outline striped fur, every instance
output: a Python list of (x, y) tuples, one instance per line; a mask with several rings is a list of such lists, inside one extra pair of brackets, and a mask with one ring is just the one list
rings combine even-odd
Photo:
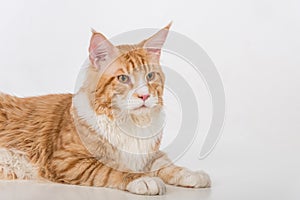
[[(162, 133), (163, 111), (163, 93), (165, 77), (159, 64), (160, 50), (168, 32), (169, 25), (153, 36), (137, 45), (128, 45), (114, 46), (99, 33), (93, 32), (90, 47), (90, 66), (85, 69), (85, 78), (76, 94), (62, 94), (25, 98), (19, 98), (4, 94), (0, 94), (0, 179), (43, 179), (60, 183), (114, 188), (138, 194), (153, 195), (162, 194), (166, 191), (164, 183), (187, 187), (210, 187), (210, 178), (203, 172), (193, 172), (181, 167), (173, 165), (164, 153), (159, 150)], [(119, 76), (125, 74), (131, 82), (121, 82)], [(147, 78), (149, 72), (154, 72), (155, 76), (151, 80)], [(141, 100), (141, 96), (148, 92), (146, 100)]]

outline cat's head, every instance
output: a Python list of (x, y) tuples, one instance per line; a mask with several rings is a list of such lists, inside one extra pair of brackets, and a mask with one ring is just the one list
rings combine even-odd
[(154, 112), (159, 112), (163, 105), (163, 96), (165, 77), (160, 64), (160, 60), (161, 50), (166, 39), (171, 24), (165, 27), (149, 38), (144, 40), (137, 44), (133, 45), (123, 45), (115, 46), (100, 33), (93, 31), (89, 48), (89, 59), (90, 63), (86, 78), (84, 89), (88, 94), (91, 106), (97, 115), (105, 114), (111, 119), (116, 118), (121, 115), (131, 115), (133, 119), (140, 120), (142, 116), (147, 116)]

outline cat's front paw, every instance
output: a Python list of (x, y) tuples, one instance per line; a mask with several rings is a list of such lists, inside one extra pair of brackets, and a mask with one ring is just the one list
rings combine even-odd
[(211, 181), (209, 175), (203, 171), (192, 171), (184, 169), (185, 170), (180, 171), (174, 178), (176, 178), (176, 185), (185, 187), (198, 188), (207, 188), (211, 186)]
[(127, 185), (126, 190), (130, 192), (135, 194), (148, 195), (160, 195), (165, 194), (166, 190), (166, 187), (164, 183), (160, 178), (154, 177), (142, 177), (135, 180), (134, 180)]

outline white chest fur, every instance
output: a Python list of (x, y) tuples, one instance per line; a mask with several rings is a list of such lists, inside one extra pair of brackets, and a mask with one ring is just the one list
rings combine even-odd
[(134, 124), (129, 120), (122, 120), (122, 124), (120, 121), (113, 121), (109, 119), (106, 115), (97, 115), (90, 106), (89, 101), (87, 97), (84, 93), (79, 93), (73, 97), (73, 104), (77, 111), (78, 116), (86, 121), (86, 122), (92, 129), (96, 131), (98, 135), (104, 138), (119, 151), (115, 152), (114, 159), (118, 159), (119, 166), (128, 169), (136, 171), (142, 171), (145, 167), (151, 158), (154, 149), (157, 145), (161, 137), (162, 129), (164, 121), (164, 116), (159, 113), (154, 118), (150, 126), (145, 128), (139, 127)]

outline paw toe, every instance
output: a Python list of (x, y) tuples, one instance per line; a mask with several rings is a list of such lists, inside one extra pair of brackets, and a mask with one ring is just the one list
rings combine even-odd
[(155, 178), (149, 177), (142, 177), (133, 181), (128, 184), (126, 189), (130, 192), (132, 193), (146, 195), (160, 195), (165, 194), (166, 191), (166, 187), (163, 181), (159, 178), (153, 177)]

